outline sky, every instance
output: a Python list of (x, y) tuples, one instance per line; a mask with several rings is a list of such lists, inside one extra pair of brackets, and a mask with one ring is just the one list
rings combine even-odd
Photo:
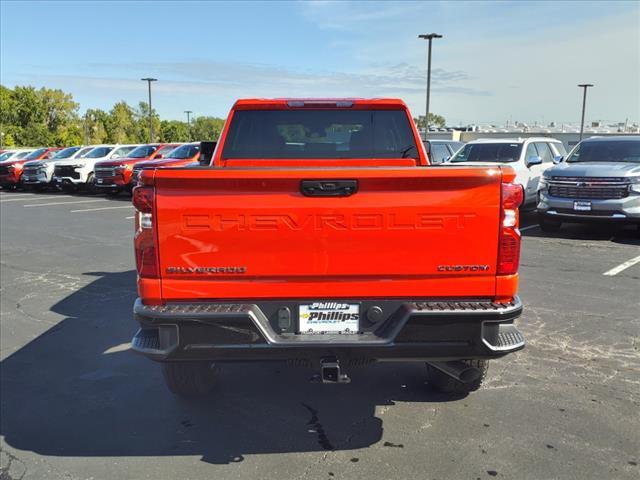
[(266, 2), (90, 1), (48, 2), (0, 0), (0, 81), (4, 86), (27, 85), (60, 89), (73, 94), (82, 112), (88, 108), (108, 109), (120, 99), (134, 105), (147, 99), (147, 86), (139, 78), (152, 76), (160, 80), (153, 84), (153, 105), (163, 119), (186, 119), (185, 110), (192, 110), (194, 115), (226, 116), (236, 98), (275, 97), (400, 97), (407, 102), (415, 117), (425, 112), (426, 42), (418, 34), (436, 32), (444, 37), (433, 41), (431, 111), (444, 116), (449, 124), (502, 124), (521, 120), (529, 124), (568, 123), (579, 124), (582, 96), (578, 83), (596, 84), (588, 93), (587, 120), (640, 122), (640, 2), (368, 2), (364, 1)]

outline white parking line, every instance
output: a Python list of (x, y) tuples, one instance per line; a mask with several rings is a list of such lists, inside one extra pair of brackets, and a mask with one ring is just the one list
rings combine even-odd
[(129, 208), (133, 208), (133, 205), (126, 205), (128, 206), (107, 207), (96, 208), (86, 209), (76, 210), (72, 210), (71, 213), (88, 212), (106, 210), (118, 209)]
[(603, 273), (603, 275), (608, 276), (614, 276), (632, 266), (640, 262), (640, 255), (633, 258), (615, 267), (608, 271)]
[(130, 217), (126, 217), (126, 219), (133, 219), (136, 217), (134, 216), (128, 216)]
[(531, 225), (521, 228), (520, 229), (521, 233), (522, 232), (532, 229), (537, 228), (540, 226), (536, 224), (535, 225)]
[(56, 195), (54, 196), (34, 196), (30, 198), (15, 198), (0, 200), (0, 203), (5, 203), (12, 202), (23, 201), (45, 200), (52, 199), (69, 198), (73, 198), (72, 196), (68, 195)]
[(29, 196), (34, 196), (37, 194), (27, 192), (21, 193), (11, 193), (3, 192), (5, 193), (0, 193), (0, 197), (10, 197)]
[(36, 204), (24, 205), (25, 208), (30, 207), (39, 207), (46, 206), (65, 205), (72, 204), (89, 203), (104, 202), (108, 202), (108, 200), (102, 199), (98, 199), (94, 200), (87, 200), (68, 202), (53, 202), (40, 204)]

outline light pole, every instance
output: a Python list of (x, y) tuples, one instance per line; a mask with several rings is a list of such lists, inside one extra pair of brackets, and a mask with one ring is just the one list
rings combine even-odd
[(586, 106), (586, 102), (587, 88), (595, 86), (592, 84), (578, 84), (578, 87), (583, 88), (583, 94), (582, 113), (581, 120), (580, 135), (579, 140), (582, 141), (584, 128), (585, 110)]
[(426, 101), (425, 130), (425, 139), (428, 134), (429, 122), (430, 91), (431, 75), (431, 68), (432, 46), (432, 40), (435, 38), (442, 38), (443, 36), (439, 34), (433, 33), (428, 34), (424, 34), (418, 35), (418, 38), (428, 40), (428, 49), (427, 72), (427, 78)]
[(186, 110), (183, 112), (187, 114), (188, 132), (189, 137), (189, 141), (191, 141), (191, 137), (190, 118), (190, 114), (193, 112), (190, 110)]
[(149, 78), (143, 78), (140, 80), (148, 82), (148, 91), (149, 123), (150, 132), (149, 137), (149, 143), (152, 143), (154, 138), (153, 129), (152, 105), (151, 96), (151, 83), (157, 81), (157, 79), (148, 77)]

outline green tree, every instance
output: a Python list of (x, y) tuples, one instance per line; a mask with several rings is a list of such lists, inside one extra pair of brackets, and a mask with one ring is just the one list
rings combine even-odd
[(70, 135), (70, 126), (77, 122), (78, 103), (74, 102), (72, 96), (60, 90), (42, 88), (38, 90), (30, 86), (16, 86), (13, 90), (1, 85), (0, 90), (0, 124), (5, 134), (10, 133), (16, 144), (36, 146), (45, 145), (62, 145), (67, 141), (77, 137)]
[(206, 117), (197, 117), (192, 120), (192, 137), (193, 141), (217, 141), (224, 125), (224, 120), (216, 117)]
[(186, 142), (190, 141), (189, 129), (187, 123), (182, 121), (174, 120), (167, 121), (167, 120), (160, 121), (160, 142)]
[(0, 125), (5, 126), (14, 125), (17, 123), (16, 110), (16, 103), (13, 92), (11, 89), (0, 85)]
[(82, 143), (89, 145), (94, 144), (102, 144), (108, 142), (108, 136), (107, 125), (110, 121), (108, 113), (100, 109), (90, 109), (85, 112), (83, 123), (83, 136), (85, 140)]
[(39, 96), (40, 95), (45, 117), (44, 119), (46, 127), (49, 133), (49, 139), (46, 145), (53, 145), (60, 146), (69, 145), (68, 141), (75, 141), (77, 144), (77, 126), (78, 118), (77, 113), (79, 106), (73, 99), (71, 95), (67, 94), (60, 90), (54, 90), (43, 88), (38, 91)]
[[(147, 102), (139, 102), (137, 110), (135, 111), (136, 127), (136, 141), (142, 143), (149, 142), (149, 127), (150, 123), (149, 116), (149, 106)], [(161, 134), (161, 123), (158, 115), (154, 108), (151, 112), (151, 121), (153, 125), (154, 138), (153, 141), (159, 141)]]
[[(435, 126), (441, 128), (445, 127), (446, 121), (444, 117), (433, 113), (429, 113), (429, 126)], [(419, 128), (426, 128), (425, 116), (423, 115), (413, 119), (418, 127)]]
[(2, 143), (4, 147), (13, 147), (16, 145), (13, 137), (11, 133), (8, 133), (2, 132), (3, 137), (2, 139)]
[(136, 143), (138, 140), (138, 133), (136, 113), (126, 102), (120, 101), (115, 104), (109, 113), (107, 122), (105, 126), (107, 131), (108, 141), (111, 143)]

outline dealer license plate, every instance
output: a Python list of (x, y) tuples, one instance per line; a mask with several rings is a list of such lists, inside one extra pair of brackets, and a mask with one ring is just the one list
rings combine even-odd
[(590, 211), (592, 210), (590, 201), (574, 201), (574, 210), (579, 211)]
[(96, 181), (98, 184), (102, 184), (103, 183), (103, 179), (96, 179)]
[(333, 302), (315, 302), (317, 303), (299, 305), (299, 330), (301, 334), (321, 334), (326, 333), (357, 334), (358, 332), (360, 313), (360, 305), (347, 303)]

